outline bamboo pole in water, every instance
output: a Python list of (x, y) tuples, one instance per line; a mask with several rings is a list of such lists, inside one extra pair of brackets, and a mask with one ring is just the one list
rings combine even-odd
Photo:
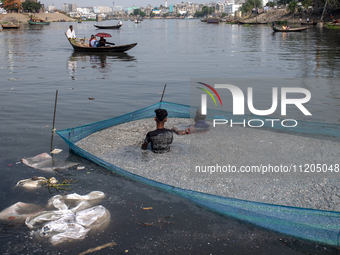
[(57, 102), (58, 94), (58, 90), (56, 90), (55, 103), (54, 111), (53, 122), (52, 128), (51, 143), (51, 147), (50, 151), (52, 151), (53, 147), (53, 138), (54, 132), (57, 130), (53, 127), (55, 127), (55, 118), (56, 114)]
[(166, 84), (165, 84), (161, 98), (160, 102), (164, 101), (163, 100), (164, 93), (166, 88)]

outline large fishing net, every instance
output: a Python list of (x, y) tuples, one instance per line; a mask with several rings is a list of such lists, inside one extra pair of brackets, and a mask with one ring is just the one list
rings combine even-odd
[[(327, 211), (286, 206), (261, 203), (214, 195), (172, 186), (143, 177), (123, 169), (100, 158), (77, 146), (76, 143), (86, 137), (98, 131), (128, 122), (155, 117), (154, 109), (163, 108), (167, 109), (170, 118), (190, 118), (197, 111), (190, 106), (166, 102), (161, 102), (145, 108), (120, 116), (106, 120), (82, 126), (58, 131), (57, 132), (75, 153), (121, 175), (180, 196), (220, 214), (228, 216), (270, 230), (291, 236), (324, 244), (336, 246), (340, 246), (340, 212)], [(340, 128), (335, 124), (304, 122), (299, 120), (299, 126), (292, 128), (277, 126), (285, 132), (295, 132), (314, 135), (313, 136), (340, 138)], [(237, 120), (231, 113), (220, 111), (214, 111), (209, 109), (209, 113), (212, 113), (213, 118), (231, 118)], [(240, 120), (248, 117), (246, 116), (238, 116)], [(255, 117), (258, 119), (269, 119), (258, 116)], [(267, 128), (272, 128), (269, 124)]]

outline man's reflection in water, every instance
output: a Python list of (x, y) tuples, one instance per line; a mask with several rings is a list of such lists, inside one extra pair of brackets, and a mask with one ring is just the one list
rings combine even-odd
[(112, 67), (115, 63), (122, 62), (133, 62), (137, 61), (135, 57), (131, 56), (126, 53), (109, 53), (111, 52), (103, 53), (98, 53), (88, 52), (90, 53), (82, 52), (73, 52), (71, 56), (67, 59), (67, 68), (72, 80), (76, 80), (77, 61), (79, 65), (79, 70), (86, 69), (84, 68), (90, 67), (97, 70), (101, 73), (106, 73), (110, 72)]
[(103, 54), (99, 54), (101, 55), (90, 55), (90, 59), (91, 67), (94, 68), (105, 69), (103, 70), (98, 70), (101, 72), (106, 72), (107, 70), (107, 56)]
[(70, 76), (71, 74), (71, 79), (74, 80), (76, 80), (75, 74), (76, 76), (77, 61), (75, 59), (71, 58), (67, 61), (67, 68), (69, 71)]

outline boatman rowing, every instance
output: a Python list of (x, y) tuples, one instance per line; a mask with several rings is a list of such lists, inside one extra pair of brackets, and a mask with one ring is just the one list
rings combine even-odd
[(70, 25), (68, 30), (67, 30), (66, 34), (68, 38), (76, 38), (75, 31), (74, 32), (73, 27), (74, 26)]

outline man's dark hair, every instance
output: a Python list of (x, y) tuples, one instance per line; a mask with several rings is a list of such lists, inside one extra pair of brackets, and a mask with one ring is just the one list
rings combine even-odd
[(157, 120), (159, 120), (161, 122), (166, 118), (168, 114), (167, 110), (163, 109), (159, 109), (161, 108), (155, 110)]

